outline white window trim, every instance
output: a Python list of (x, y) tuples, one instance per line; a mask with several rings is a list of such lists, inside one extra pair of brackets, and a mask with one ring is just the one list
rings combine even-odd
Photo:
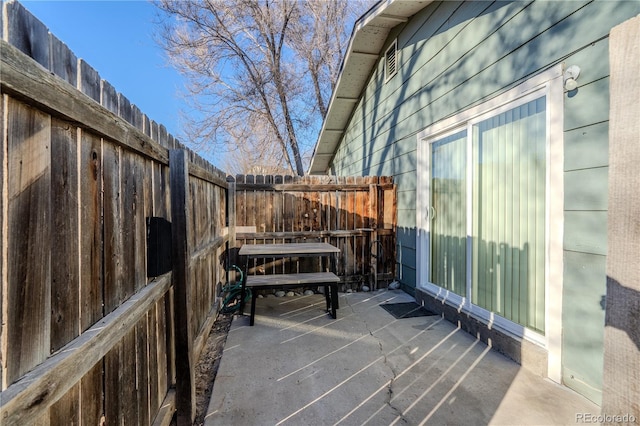
[[(429, 126), (417, 135), (418, 159), (417, 175), (418, 187), (416, 205), (417, 288), (425, 291), (432, 296), (467, 313), (491, 327), (498, 329), (518, 339), (525, 339), (548, 350), (548, 378), (561, 383), (563, 254), (564, 204), (564, 154), (563, 127), (564, 103), (562, 81), (563, 64), (560, 64), (481, 104)], [(430, 230), (429, 211), (431, 190), (429, 177), (431, 156), (430, 141), (461, 130), (470, 124), (525, 103), (542, 95), (546, 96), (547, 102), (546, 116), (548, 133), (546, 142), (547, 146), (545, 234), (546, 247), (545, 288), (545, 336), (471, 303), (471, 258), (467, 259), (467, 297), (460, 296), (429, 282), (429, 236)], [(467, 253), (470, 249), (471, 239), (468, 231), (467, 240)], [(467, 217), (467, 230), (471, 229), (471, 218)], [(467, 190), (468, 206), (472, 195)], [(471, 176), (467, 176), (467, 183), (471, 185)]]

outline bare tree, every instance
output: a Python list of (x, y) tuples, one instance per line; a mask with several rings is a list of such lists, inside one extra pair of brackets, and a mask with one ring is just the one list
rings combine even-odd
[(326, 115), (329, 98), (335, 86), (354, 19), (363, 12), (370, 2), (363, 1), (327, 0), (307, 1), (302, 5), (304, 12), (297, 21), (293, 22), (290, 38), (292, 48), (304, 63), (305, 77), (313, 89), (315, 97), (315, 106), (323, 119)]
[(304, 174), (303, 158), (314, 143), (336, 79), (351, 26), (357, 17), (371, 1), (329, 0), (302, 1), (296, 0), (162, 0), (156, 3), (164, 13), (160, 34), (160, 40), (174, 66), (188, 78), (187, 98), (195, 112), (187, 117), (185, 128), (188, 137), (202, 146), (215, 147), (216, 152), (235, 152), (245, 158), (242, 153), (266, 152), (264, 147), (277, 147), (263, 160), (276, 161), (298, 175)]
[[(223, 168), (226, 172), (231, 174), (258, 175), (276, 175), (291, 174), (290, 168), (284, 159), (282, 151), (279, 146), (274, 140), (267, 143), (258, 143), (254, 140), (250, 140), (245, 143), (237, 144), (236, 149), (227, 153), (222, 163)], [(252, 125), (254, 132), (263, 135), (267, 132), (268, 123), (258, 121)]]

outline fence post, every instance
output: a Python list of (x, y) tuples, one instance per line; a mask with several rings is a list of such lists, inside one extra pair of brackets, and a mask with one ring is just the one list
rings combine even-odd
[(228, 233), (229, 237), (227, 245), (227, 282), (229, 282), (231, 277), (229, 276), (234, 276), (233, 281), (235, 282), (237, 278), (235, 270), (232, 270), (230, 266), (238, 261), (236, 258), (236, 253), (234, 249), (236, 248), (236, 190), (235, 192), (236, 185), (234, 177), (228, 175), (227, 180), (228, 185), (227, 194), (227, 199), (226, 201), (227, 205)]
[(378, 189), (377, 178), (375, 184), (369, 184), (369, 200), (370, 204), (368, 213), (369, 217), (369, 228), (373, 230), (369, 233), (369, 245), (366, 256), (369, 256), (370, 268), (370, 272), (372, 277), (370, 285), (371, 290), (378, 290), (378, 266), (380, 253), (378, 251), (378, 218), (379, 214)]
[(189, 231), (190, 204), (188, 199), (189, 189), (189, 177), (186, 151), (178, 149), (171, 149), (169, 153), (172, 229), (173, 284), (175, 295), (175, 346), (176, 378), (176, 412), (178, 425), (192, 425), (195, 417), (195, 377), (193, 353), (193, 340), (191, 322), (191, 299), (189, 277)]
[[(640, 209), (640, 201), (637, 196), (637, 189), (640, 182), (638, 167), (640, 160), (640, 147), (638, 143), (640, 106), (637, 101), (637, 96), (640, 92), (640, 78), (637, 71), (637, 65), (640, 58), (640, 15), (614, 28), (610, 35), (610, 69), (611, 73), (610, 94), (609, 169), (609, 196), (606, 309), (604, 340), (604, 360), (602, 413), (605, 417), (604, 424), (623, 423), (634, 423), (640, 419), (640, 389), (638, 385), (640, 378), (640, 330), (638, 326), (638, 313), (640, 309), (640, 268), (637, 261), (640, 244), (640, 228), (638, 220)], [(616, 415), (626, 416), (627, 420), (616, 420)]]

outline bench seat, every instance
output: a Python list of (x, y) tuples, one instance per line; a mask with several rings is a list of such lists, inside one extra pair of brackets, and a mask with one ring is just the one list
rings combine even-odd
[[(327, 311), (331, 311), (332, 318), (337, 318), (336, 310), (338, 307), (338, 302), (337, 285), (340, 280), (338, 276), (331, 272), (317, 272), (315, 273), (298, 273), (292, 274), (256, 275), (247, 276), (245, 286), (254, 290), (261, 289), (294, 287), (317, 286), (323, 286), (325, 289), (325, 295), (327, 307)], [(250, 321), (250, 325), (254, 326), (255, 308), (257, 296), (257, 291), (252, 291), (252, 295)]]

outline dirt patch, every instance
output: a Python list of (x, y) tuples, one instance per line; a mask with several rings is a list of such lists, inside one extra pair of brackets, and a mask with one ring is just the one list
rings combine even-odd
[(199, 360), (196, 366), (196, 416), (194, 424), (200, 426), (204, 424), (204, 420), (211, 396), (214, 383), (233, 316), (227, 315), (219, 314), (214, 323)]

